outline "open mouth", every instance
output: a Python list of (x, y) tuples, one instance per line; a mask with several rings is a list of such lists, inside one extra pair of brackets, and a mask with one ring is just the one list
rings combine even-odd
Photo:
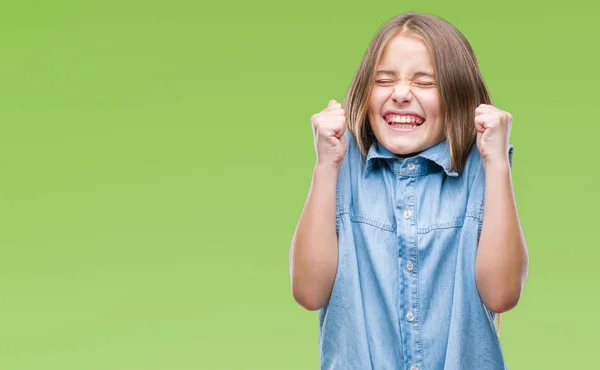
[(398, 129), (412, 129), (417, 127), (421, 125), (425, 122), (424, 118), (416, 115), (408, 114), (387, 114), (384, 118), (388, 124), (391, 128)]

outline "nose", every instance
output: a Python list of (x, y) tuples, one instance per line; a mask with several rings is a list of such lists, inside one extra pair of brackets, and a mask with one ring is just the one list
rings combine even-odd
[(398, 83), (395, 87), (393, 92), (392, 95), (392, 99), (396, 104), (408, 103), (412, 101), (413, 96), (409, 85), (403, 84)]

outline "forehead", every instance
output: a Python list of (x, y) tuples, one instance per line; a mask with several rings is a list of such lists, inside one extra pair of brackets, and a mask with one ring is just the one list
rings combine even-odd
[(422, 69), (427, 69), (433, 72), (433, 65), (428, 48), (424, 42), (419, 38), (403, 35), (396, 35), (389, 41), (383, 50), (379, 64), (379, 68), (392, 69), (411, 69), (415, 68)]

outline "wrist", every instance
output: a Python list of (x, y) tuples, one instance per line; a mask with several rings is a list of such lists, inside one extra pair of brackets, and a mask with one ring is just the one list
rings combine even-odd
[(317, 162), (314, 167), (313, 172), (315, 176), (323, 177), (332, 176), (337, 177), (337, 175), (341, 166), (341, 163), (327, 162)]
[(511, 168), (510, 163), (508, 156), (499, 156), (495, 157), (491, 156), (487, 156), (489, 157), (484, 158), (483, 163), (484, 168), (486, 171), (501, 172), (510, 172)]
[(338, 163), (330, 161), (317, 161), (315, 164), (314, 168), (314, 172), (316, 173), (323, 174), (329, 174), (333, 173), (337, 175), (337, 173), (341, 167), (341, 163)]

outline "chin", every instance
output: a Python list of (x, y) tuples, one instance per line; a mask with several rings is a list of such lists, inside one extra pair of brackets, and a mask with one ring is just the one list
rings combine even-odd
[(417, 154), (427, 148), (427, 146), (425, 142), (414, 135), (389, 135), (379, 133), (378, 135), (375, 135), (379, 143), (389, 151), (395, 154), (403, 156), (407, 156), (413, 154)]
[(419, 153), (425, 149), (417, 145), (411, 144), (393, 142), (388, 144), (382, 143), (386, 149), (395, 154), (402, 156), (407, 156), (414, 155)]

